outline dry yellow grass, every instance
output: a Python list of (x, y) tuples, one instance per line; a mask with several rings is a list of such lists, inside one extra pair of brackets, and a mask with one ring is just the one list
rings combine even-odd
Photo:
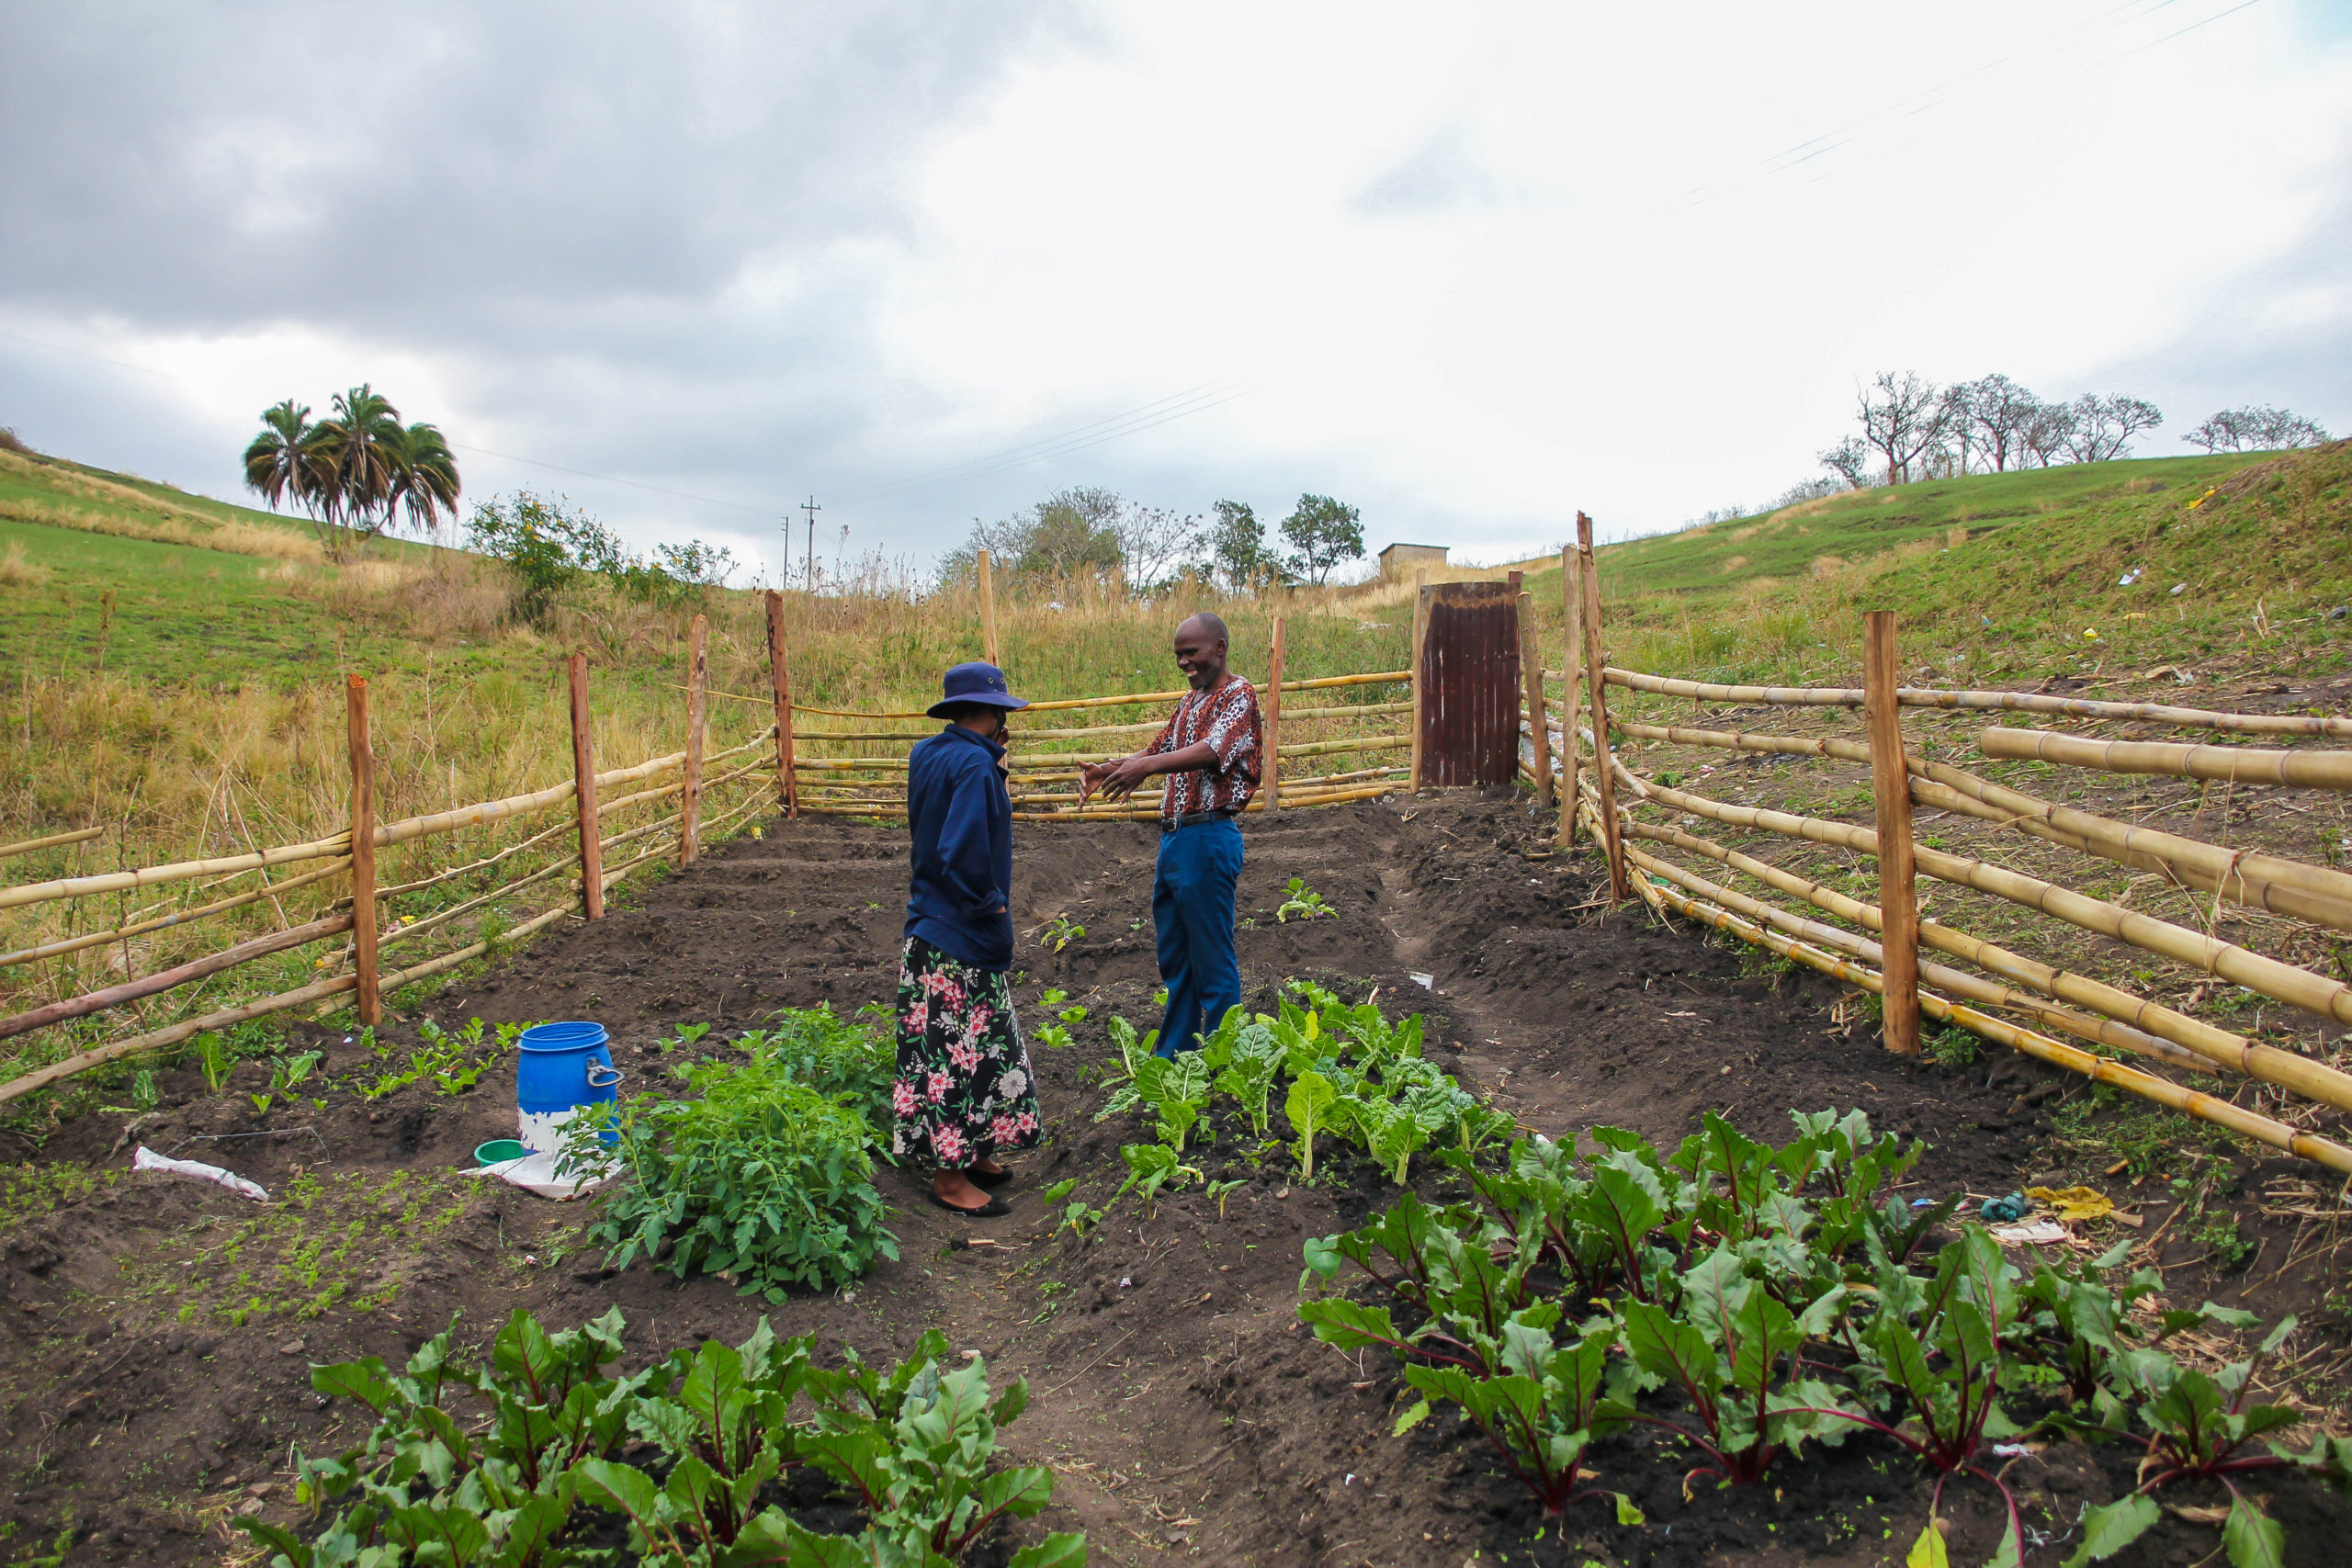
[(291, 530), (279, 530), (177, 505), (124, 485), (40, 464), (16, 454), (0, 450), (0, 473), (95, 502), (91, 508), (25, 499), (0, 499), (0, 518), (202, 547), (289, 561), (316, 562), (324, 559), (317, 542)]
[(51, 574), (48, 567), (27, 559), (21, 544), (11, 542), (5, 553), (0, 553), (0, 587), (21, 588), (38, 587), (47, 582)]

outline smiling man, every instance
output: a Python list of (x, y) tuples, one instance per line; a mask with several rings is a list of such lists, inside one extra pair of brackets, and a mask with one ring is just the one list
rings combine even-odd
[(1167, 774), (1153, 901), (1159, 968), (1169, 993), (1157, 1053), (1170, 1057), (1177, 1049), (1199, 1049), (1201, 1034), (1242, 1000), (1235, 939), (1235, 892), (1244, 855), (1238, 818), (1259, 786), (1263, 754), (1261, 716), (1253, 685), (1227, 668), (1228, 632), (1221, 617), (1203, 611), (1182, 621), (1173, 636), (1174, 656), (1191, 688), (1158, 737), (1145, 750), (1114, 762), (1085, 765), (1081, 771), (1081, 799), (1100, 791), (1110, 800), (1125, 799), (1150, 775)]

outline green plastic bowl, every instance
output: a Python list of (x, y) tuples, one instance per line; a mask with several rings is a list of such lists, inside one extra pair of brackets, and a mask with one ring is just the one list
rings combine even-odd
[(478, 1165), (485, 1167), (523, 1157), (527, 1151), (522, 1143), (515, 1139), (494, 1139), (479, 1145), (475, 1151)]

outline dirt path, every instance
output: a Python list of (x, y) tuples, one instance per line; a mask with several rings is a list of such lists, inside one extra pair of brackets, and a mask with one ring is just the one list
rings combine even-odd
[[(1537, 1522), (1450, 1425), (1393, 1441), (1394, 1367), (1342, 1357), (1300, 1333), (1295, 1312), (1302, 1238), (1354, 1224), (1385, 1191), (1379, 1183), (1294, 1186), (1286, 1155), (1220, 1145), (1201, 1157), (1209, 1177), (1242, 1180), (1221, 1207), (1197, 1191), (1165, 1199), (1148, 1223), (1125, 1208), (1084, 1237), (1060, 1235), (1038, 1191), (1067, 1175), (1098, 1205), (1116, 1188), (1132, 1128), (1094, 1122), (1105, 1016), (1155, 1021), (1149, 895), (1158, 833), (1148, 826), (1089, 825), (1023, 832), (1015, 916), (1026, 933), (1062, 915), (1087, 931), (1059, 954), (1023, 936), (1017, 996), (1033, 1036), (1048, 986), (1091, 1010), (1071, 1050), (1034, 1052), (1052, 1142), (1023, 1164), (1008, 1219), (976, 1224), (938, 1213), (908, 1178), (885, 1173), (901, 1257), (849, 1291), (766, 1308), (776, 1329), (889, 1358), (931, 1326), (1033, 1387), (1032, 1409), (1006, 1437), (1014, 1457), (1052, 1462), (1062, 1482), (1041, 1528), (1086, 1529), (1098, 1564), (1449, 1565), (1525, 1540)], [(314, 1235), (364, 1212), (404, 1216), (354, 1256), (313, 1253), (300, 1292), (282, 1282), (286, 1216), (193, 1184), (119, 1177), (125, 1117), (90, 1116), (59, 1129), (38, 1157), (59, 1201), (7, 1237), (0, 1284), (0, 1384), (16, 1547), (76, 1529), (67, 1562), (209, 1562), (231, 1506), (291, 1518), (280, 1474), (289, 1441), (318, 1450), (354, 1438), (349, 1411), (322, 1408), (307, 1389), (307, 1364), (368, 1353), (395, 1359), (462, 1311), (461, 1334), (481, 1336), (517, 1305), (565, 1325), (621, 1305), (633, 1353), (650, 1358), (691, 1337), (742, 1337), (762, 1312), (715, 1279), (603, 1273), (591, 1255), (550, 1266), (573, 1213), (447, 1177), (481, 1140), (512, 1134), (511, 1068), (455, 1097), (419, 1083), (369, 1107), (345, 1097), (265, 1116), (177, 1073), (135, 1136), (156, 1149), (223, 1158), (282, 1195), (314, 1187)], [(1864, 1105), (1879, 1123), (1934, 1140), (1918, 1190), (2007, 1191), (2025, 1179), (2047, 1119), (2041, 1077), (2008, 1063), (1969, 1075), (1891, 1060), (1861, 1029), (1831, 1022), (1829, 987), (1742, 976), (1742, 951), (1657, 926), (1637, 908), (1601, 912), (1584, 861), (1549, 854), (1524, 805), (1460, 796), (1283, 814), (1250, 821), (1239, 947), (1253, 1005), (1301, 975), (1427, 1013), (1430, 1055), (1494, 1094), (1525, 1125), (1564, 1138), (1605, 1122), (1672, 1141), (1717, 1107), (1759, 1136), (1786, 1137), (1788, 1110)], [(902, 830), (808, 818), (729, 845), (590, 926), (572, 925), (424, 1010), (444, 1025), (589, 1016), (606, 1022), (633, 1088), (662, 1081), (656, 1043), (685, 1021), (748, 1028), (782, 1005), (854, 1007), (892, 994), (904, 882)], [(1753, 1521), (1708, 1524), (1702, 1501), (1667, 1562), (1714, 1561)], [(1271, 914), (1293, 875), (1325, 897), (1337, 918), (1278, 924)], [(1645, 1503), (1657, 1518), (1680, 1509), (1668, 1477)], [(320, 1316), (298, 1309), (340, 1279), (349, 1289)], [(334, 1067), (353, 1064), (358, 1046), (322, 1034)], [(1875, 1561), (1871, 1539), (1814, 1561)]]

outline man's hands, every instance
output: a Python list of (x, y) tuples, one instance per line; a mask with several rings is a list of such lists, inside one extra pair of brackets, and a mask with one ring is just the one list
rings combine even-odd
[(1081, 806), (1099, 789), (1109, 801), (1125, 799), (1146, 779), (1156, 774), (1219, 767), (1220, 760), (1210, 743), (1202, 741), (1165, 753), (1139, 752), (1109, 763), (1080, 764)]
[(1136, 753), (1112, 762), (1082, 764), (1080, 768), (1080, 802), (1084, 806), (1098, 790), (1110, 801), (1125, 800), (1145, 780), (1160, 770), (1157, 765), (1162, 759), (1148, 753)]

